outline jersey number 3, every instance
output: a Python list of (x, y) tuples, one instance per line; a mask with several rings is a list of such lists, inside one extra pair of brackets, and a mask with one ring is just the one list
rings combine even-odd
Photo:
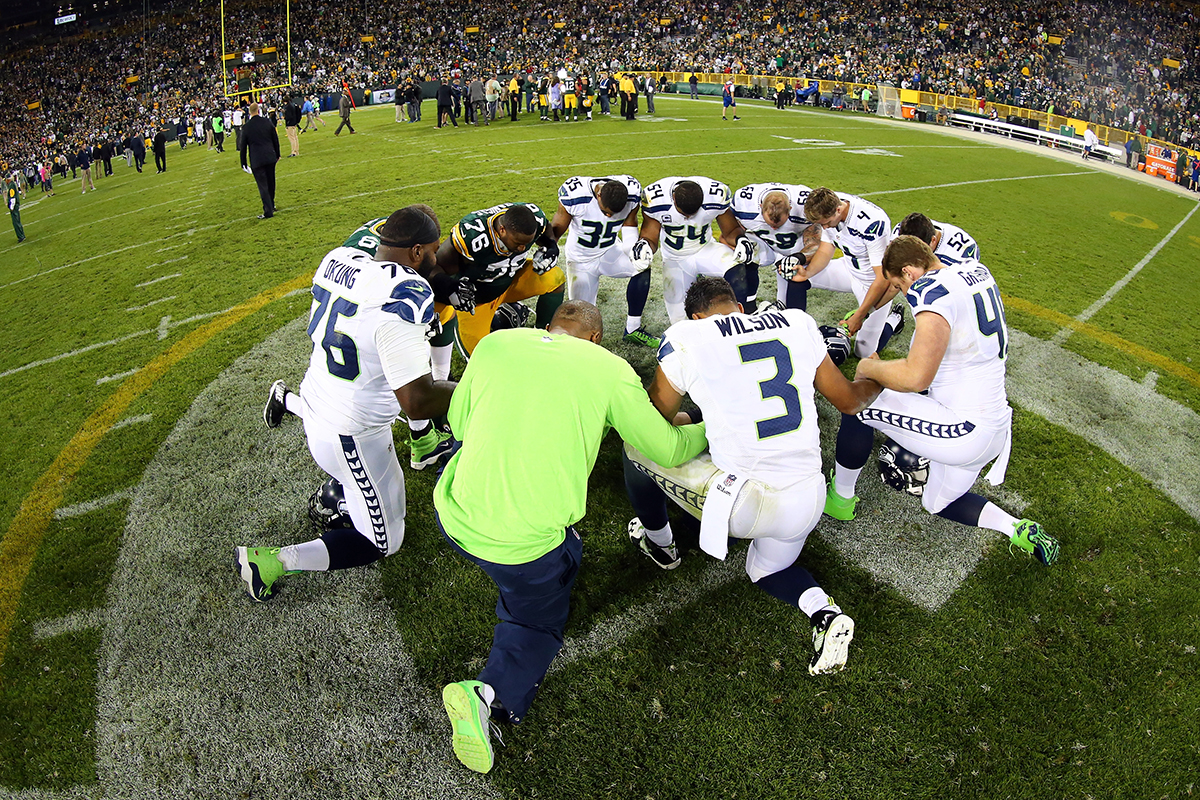
[[(330, 374), (348, 381), (354, 381), (361, 372), (356, 345), (351, 337), (336, 330), (337, 323), (339, 316), (352, 317), (358, 312), (358, 305), (339, 296), (330, 303), (332, 296), (329, 291), (314, 284), (312, 291), (318, 307), (313, 311), (308, 327), (308, 336), (325, 350), (327, 358), (327, 367)], [(314, 335), (320, 326), (325, 319), (324, 335), (319, 341)], [(340, 358), (334, 356), (335, 349)]]
[(775, 362), (777, 371), (775, 377), (759, 382), (760, 390), (763, 400), (773, 397), (779, 398), (783, 401), (786, 413), (780, 416), (758, 421), (756, 425), (759, 441), (794, 431), (802, 424), (802, 408), (797, 388), (790, 383), (794, 371), (789, 349), (777, 339), (767, 341), (741, 345), (738, 349), (743, 364), (772, 358)]

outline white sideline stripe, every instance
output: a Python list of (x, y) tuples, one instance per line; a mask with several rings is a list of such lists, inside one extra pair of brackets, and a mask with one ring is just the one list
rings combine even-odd
[(96, 385), (100, 385), (129, 377), (139, 372), (141, 368), (139, 367), (125, 372), (98, 378), (96, 381)]
[[(185, 255), (183, 256), (166, 260), (149, 265), (147, 265), (145, 269), (150, 269), (156, 267), (179, 262), (181, 261), (188, 260), (191, 256)], [(175, 245), (175, 247), (183, 246), (183, 245), (188, 243), (182, 243), (179, 245)]]
[(164, 281), (182, 276), (182, 273), (176, 273), (164, 276), (142, 283), (135, 285), (135, 288), (142, 288)]
[(975, 180), (924, 186), (862, 193), (860, 196), (865, 197), (879, 196), (934, 189), (947, 188), (970, 185), (1048, 178), (1096, 174), (1093, 170), (1086, 171), (1058, 173)]
[(89, 609), (79, 611), (54, 619), (37, 621), (34, 626), (34, 639), (39, 640), (45, 640), (68, 633), (102, 627), (108, 619), (108, 613), (103, 609)]
[(152, 306), (175, 299), (178, 296), (170, 296), (151, 301), (142, 305), (131, 307), (125, 309), (126, 312), (133, 312), (143, 310)]
[(136, 487), (130, 487), (96, 499), (73, 505), (56, 509), (53, 515), (55, 519), (64, 519), (76, 517), (110, 506), (132, 497)]
[[(1148, 264), (1190, 219), (1200, 207), (1199, 201), (1192, 208), (1178, 224), (1161, 240), (1124, 276), (1120, 279), (1100, 298), (1075, 318), (1081, 322), (1086, 322), (1098, 312)], [(1053, 339), (1054, 343), (1061, 345), (1074, 333), (1074, 328), (1062, 328)]]
[(111, 427), (110, 431), (114, 431), (126, 427), (150, 421), (154, 418), (151, 414), (143, 414), (127, 418), (116, 423)]
[(188, 243), (184, 242), (179, 244), (173, 245), (166, 247), (160, 248), (155, 251), (156, 253), (160, 252), (164, 252), (179, 248), (184, 246)]
[(0, 373), (0, 379), (37, 367), (42, 366), (87, 353), (102, 348), (118, 344), (139, 337), (157, 333), (160, 340), (165, 338), (168, 332), (174, 328), (220, 315), (231, 311), (234, 307), (222, 310), (197, 315), (172, 323), (170, 317), (163, 317), (157, 329), (149, 329), (135, 332), (110, 340), (90, 345), (71, 351), (16, 367)]

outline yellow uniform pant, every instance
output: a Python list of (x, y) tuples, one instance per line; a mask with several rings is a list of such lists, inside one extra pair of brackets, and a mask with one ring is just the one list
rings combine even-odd
[[(484, 336), (490, 333), (493, 317), (501, 304), (523, 300), (551, 293), (562, 288), (565, 283), (565, 273), (558, 266), (541, 275), (534, 272), (530, 264), (526, 264), (518, 273), (515, 279), (501, 296), (487, 303), (477, 305), (472, 313), (457, 311), (448, 306), (437, 306), (440, 317), (444, 326), (452, 316), (457, 317), (458, 331), (458, 342), (468, 357)], [(454, 314), (446, 314), (446, 309)]]

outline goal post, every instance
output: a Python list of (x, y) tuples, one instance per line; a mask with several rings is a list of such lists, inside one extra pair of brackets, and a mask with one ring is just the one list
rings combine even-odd
[[(220, 51), (222, 90), (225, 97), (249, 95), (253, 98), (255, 94), (270, 90), (291, 87), (293, 83), (290, 13), (290, 0), (283, 0), (284, 24), (283, 34), (286, 53), (280, 54), (277, 40), (270, 46), (255, 47), (253, 42), (235, 42), (242, 46), (238, 52), (229, 52), (226, 28), (225, 0), (220, 0), (221, 44)], [(265, 81), (268, 85), (254, 85), (254, 75), (259, 67), (281, 63), (286, 57), (286, 81), (280, 82)], [(237, 81), (231, 80), (231, 73)]]
[(877, 87), (878, 96), (876, 112), (877, 116), (899, 119), (903, 118), (902, 110), (899, 92), (893, 84), (879, 83)]

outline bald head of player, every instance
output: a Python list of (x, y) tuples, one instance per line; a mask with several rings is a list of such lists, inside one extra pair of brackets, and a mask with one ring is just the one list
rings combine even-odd
[(415, 204), (398, 210), (391, 215), (379, 230), (380, 245), (376, 254), (376, 260), (397, 263), (419, 271), (431, 269), (436, 264), (436, 255), (440, 241), (440, 224), (432, 208), (423, 204)]
[(743, 312), (743, 307), (737, 300), (732, 286), (723, 277), (709, 276), (700, 276), (689, 288), (685, 296), (684, 310), (688, 319), (702, 319), (712, 316)]
[(562, 304), (557, 310), (547, 328), (548, 332), (554, 334), (565, 334), (599, 344), (603, 335), (603, 320), (598, 308), (590, 303), (580, 300), (571, 300)]
[(885, 279), (902, 293), (906, 293), (913, 283), (928, 272), (941, 268), (942, 264), (934, 254), (930, 246), (916, 236), (908, 235), (899, 235), (888, 246), (883, 257), (882, 270)]

